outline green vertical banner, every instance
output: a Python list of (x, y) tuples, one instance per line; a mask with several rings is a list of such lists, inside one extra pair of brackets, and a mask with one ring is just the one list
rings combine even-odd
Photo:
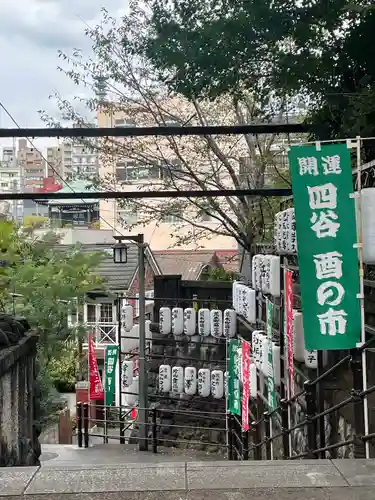
[(115, 370), (118, 357), (119, 347), (117, 346), (107, 346), (105, 353), (105, 376), (104, 380), (105, 384), (105, 405), (109, 406), (113, 404), (115, 397)]
[(269, 342), (268, 359), (268, 404), (271, 411), (275, 410), (277, 405), (276, 398), (276, 394), (274, 380), (273, 352), (272, 340), (273, 334), (272, 330), (273, 328), (273, 303), (267, 299), (266, 304), (266, 331)]
[(241, 344), (240, 340), (236, 339), (232, 339), (229, 343), (229, 356), (228, 379), (228, 411), (233, 414), (241, 415), (241, 394), (240, 375), (238, 372), (239, 363), (238, 361), (239, 355), (241, 348)]
[(351, 196), (354, 191), (352, 177), (350, 151), (345, 144), (324, 145), (317, 149), (316, 145), (290, 147), (289, 155), (296, 223), (305, 343), (306, 350), (334, 350), (355, 348), (360, 339), (361, 324), (360, 317), (360, 302), (357, 296), (360, 289), (357, 249), (353, 246), (357, 243), (355, 204)]

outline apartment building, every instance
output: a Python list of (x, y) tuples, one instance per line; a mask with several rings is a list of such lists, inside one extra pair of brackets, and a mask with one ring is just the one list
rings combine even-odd
[[(116, 200), (100, 200), (101, 229), (113, 229), (122, 234), (130, 231), (134, 233), (140, 232), (144, 234), (145, 240), (153, 250), (165, 250), (174, 244), (172, 235), (175, 231), (176, 223), (179, 223), (179, 235), (186, 236), (191, 240), (190, 235), (197, 231), (195, 225), (187, 222), (181, 227), (179, 214), (173, 213), (172, 200), (165, 199), (165, 205), (171, 204), (171, 210), (166, 209), (166, 214), (160, 220), (147, 223), (137, 224), (140, 219), (140, 214), (134, 208), (130, 209), (123, 208)], [(129, 191), (138, 191), (142, 184), (155, 185), (160, 190), (166, 179), (166, 171), (162, 164), (156, 160), (157, 155), (155, 149), (155, 161), (139, 162), (117, 156), (113, 161), (99, 158), (99, 174), (101, 178), (114, 178), (112, 189), (125, 189)], [(199, 237), (199, 245), (205, 249), (236, 249), (235, 238), (210, 232), (205, 238)], [(98, 114), (98, 127), (118, 127), (135, 126), (134, 121), (122, 113), (108, 114), (99, 109)], [(218, 222), (202, 212), (198, 225), (212, 229), (218, 228)], [(186, 249), (194, 249), (197, 245), (190, 241), (179, 248)], [(176, 125), (172, 117), (166, 116), (165, 125)], [(180, 163), (176, 158), (176, 167)], [(175, 160), (170, 158), (172, 165)], [(169, 186), (164, 189), (174, 189)], [(162, 148), (162, 139), (160, 143)]]
[(46, 163), (42, 153), (38, 150), (32, 147), (28, 147), (28, 143), (26, 139), (20, 139), (18, 145), (18, 149), (17, 162), (20, 168), (22, 182), (22, 186), (25, 191), (33, 191), (37, 189), (43, 188), (43, 180), (46, 176), (47, 171), (46, 168)]
[(46, 157), (47, 161), (46, 168), (45, 177), (50, 178), (54, 178), (58, 182), (63, 177), (64, 173), (63, 152), (63, 148), (59, 146), (53, 146), (47, 148), (47, 153)]
[[(62, 158), (62, 172), (65, 180), (89, 179), (97, 175), (98, 171), (98, 157), (95, 151), (86, 144), (75, 141), (65, 141), (60, 146)], [(80, 127), (80, 124), (74, 124), (73, 127)], [(93, 127), (97, 126), (94, 124), (89, 124), (89, 126)]]

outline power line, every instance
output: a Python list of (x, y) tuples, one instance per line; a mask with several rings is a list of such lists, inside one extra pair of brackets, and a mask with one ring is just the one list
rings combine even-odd
[(18, 127), (17, 129), (7, 128), (0, 128), (0, 138), (21, 137), (43, 138), (52, 137), (56, 138), (65, 137), (85, 138), (90, 137), (133, 137), (156, 136), (193, 136), (253, 134), (251, 135), (265, 134), (313, 133), (313, 126), (302, 123), (286, 123), (274, 124), (256, 124), (221, 126), (169, 126), (147, 127), (125, 127), (77, 128), (60, 127), (52, 128), (24, 128)]
[(75, 199), (79, 199), (87, 205), (89, 199), (132, 199), (175, 198), (205, 198), (228, 197), (245, 197), (249, 196), (274, 197), (286, 197), (292, 195), (292, 189), (288, 188), (257, 188), (255, 189), (230, 189), (208, 190), (158, 191), (117, 191), (81, 192), (63, 193), (46, 193), (0, 193), (0, 200), (30, 200), (38, 201), (54, 199), (54, 200)]

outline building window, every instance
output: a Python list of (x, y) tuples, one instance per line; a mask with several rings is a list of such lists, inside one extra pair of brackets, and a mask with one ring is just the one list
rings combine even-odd
[(118, 162), (116, 168), (117, 180), (124, 182), (131, 182), (140, 180), (155, 179), (160, 179), (160, 169), (158, 165), (141, 164), (136, 162)]
[(96, 305), (94, 304), (88, 304), (86, 305), (87, 309), (87, 322), (91, 323), (95, 323), (96, 321)]
[(105, 303), (100, 305), (100, 323), (113, 323), (113, 307), (111, 303)]

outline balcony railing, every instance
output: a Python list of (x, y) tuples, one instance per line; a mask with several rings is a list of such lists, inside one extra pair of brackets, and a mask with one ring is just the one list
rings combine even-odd
[(94, 341), (97, 347), (104, 346), (111, 344), (117, 344), (117, 323), (90, 323), (86, 323), (88, 333), (94, 334)]

